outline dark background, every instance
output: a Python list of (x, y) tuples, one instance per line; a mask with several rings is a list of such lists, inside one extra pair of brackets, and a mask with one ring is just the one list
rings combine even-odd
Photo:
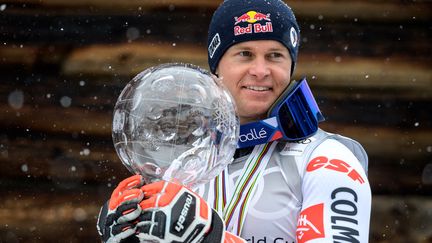
[[(212, 13), (221, 1), (199, 0), (144, 1), (132, 0), (117, 1), (111, 0), (8, 0), (0, 2), (0, 196), (0, 242), (98, 242), (95, 224), (99, 207), (109, 196), (115, 185), (129, 174), (119, 160), (112, 145), (111, 134), (112, 109), (120, 92), (131, 78), (147, 67), (166, 62), (190, 62), (206, 68), (206, 31)], [(307, 77), (321, 108), (327, 119), (322, 128), (354, 138), (363, 144), (370, 156), (369, 177), (373, 193), (370, 242), (432, 242), (432, 74), (431, 70), (432, 58), (432, 1), (396, 0), (391, 1), (361, 0), (334, 1), (328, 0), (288, 1), (295, 12), (302, 31), (299, 63), (294, 78)]]

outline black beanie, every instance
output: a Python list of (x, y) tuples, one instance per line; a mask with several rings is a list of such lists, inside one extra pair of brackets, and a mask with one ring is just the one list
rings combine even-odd
[(292, 60), (291, 75), (293, 74), (297, 57), (300, 33), (296, 19), (293, 12), (290, 7), (281, 0), (225, 0), (214, 13), (209, 27), (208, 40), (208, 61), (211, 72), (215, 73), (216, 69), (221, 58), (228, 48), (237, 43), (255, 40), (276, 40), (283, 44), (289, 51)]

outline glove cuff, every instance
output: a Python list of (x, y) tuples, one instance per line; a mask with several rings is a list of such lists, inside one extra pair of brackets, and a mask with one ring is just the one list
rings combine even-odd
[(99, 234), (103, 241), (105, 241), (108, 239), (104, 239), (103, 236), (106, 235), (105, 232), (105, 227), (107, 218), (106, 217), (108, 210), (108, 205), (109, 201), (107, 201), (101, 208), (99, 213), (96, 226), (97, 226), (97, 230)]
[(204, 237), (202, 243), (209, 243), (222, 242), (225, 230), (224, 227), (225, 229), (224, 223), (222, 219), (216, 211), (212, 209), (212, 219), (209, 231)]

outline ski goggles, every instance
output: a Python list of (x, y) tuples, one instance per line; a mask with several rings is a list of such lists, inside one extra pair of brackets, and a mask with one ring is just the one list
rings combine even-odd
[(300, 141), (315, 134), (318, 129), (318, 123), (325, 120), (318, 106), (305, 78), (300, 81), (293, 81), (284, 91), (270, 108), (268, 114), (268, 118), (260, 121), (248, 123), (240, 126), (240, 132), (238, 144), (238, 148), (248, 147), (270, 142), (275, 140), (294, 141)]

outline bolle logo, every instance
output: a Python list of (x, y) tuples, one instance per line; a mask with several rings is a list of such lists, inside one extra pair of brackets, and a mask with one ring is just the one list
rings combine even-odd
[(354, 181), (358, 181), (361, 184), (365, 183), (365, 181), (360, 174), (347, 163), (341, 160), (337, 159), (333, 159), (329, 160), (327, 157), (323, 156), (318, 156), (313, 159), (308, 163), (306, 171), (311, 172), (321, 168), (323, 168), (340, 172), (344, 173)]
[(259, 139), (263, 139), (267, 137), (267, 133), (263, 128), (257, 133), (256, 129), (250, 129), (250, 132), (245, 134), (240, 134), (239, 139), (242, 142), (251, 141)]
[(179, 232), (184, 229), (184, 225), (183, 225), (186, 220), (187, 215), (189, 211), (189, 209), (193, 201), (193, 199), (191, 195), (189, 193), (186, 199), (185, 203), (181, 212), (179, 218), (176, 223), (175, 229), (178, 233)]
[(311, 240), (319, 238), (325, 238), (323, 218), (324, 212), (323, 214), (324, 204), (322, 203), (307, 208), (301, 212), (297, 225), (297, 229), (296, 232), (298, 243), (302, 243)]

